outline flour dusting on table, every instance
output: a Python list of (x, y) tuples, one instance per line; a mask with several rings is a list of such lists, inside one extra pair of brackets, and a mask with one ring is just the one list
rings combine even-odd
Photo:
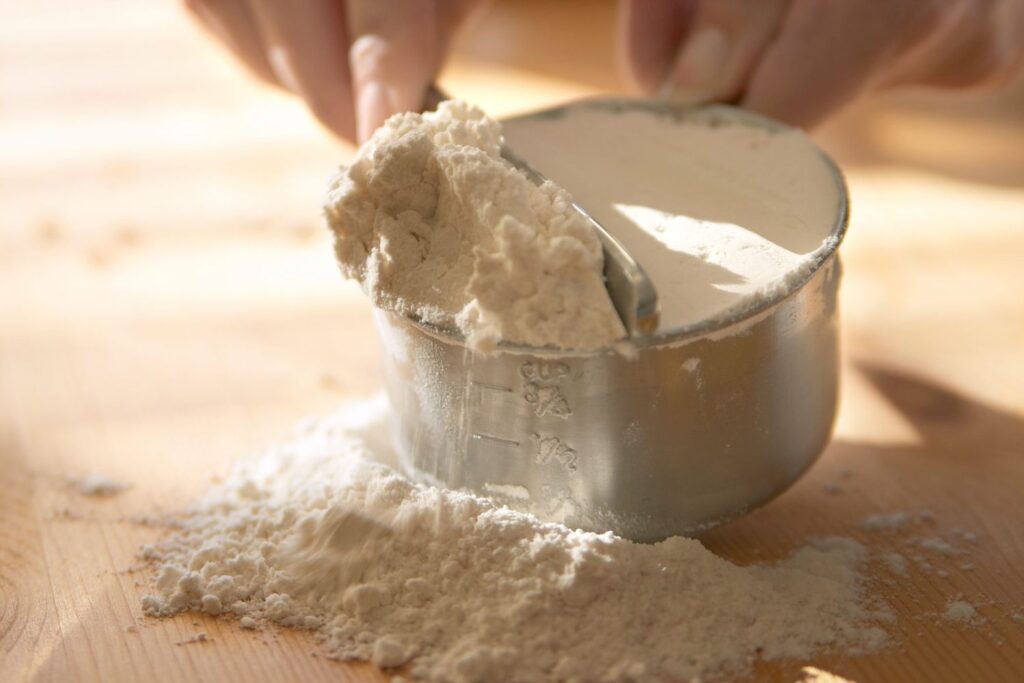
[(72, 479), (71, 482), (76, 489), (83, 495), (93, 497), (107, 497), (116, 495), (121, 493), (128, 489), (129, 485), (105, 475), (97, 473), (93, 473), (76, 479)]
[(812, 542), (777, 564), (740, 567), (714, 555), (696, 540), (676, 537), (654, 545), (636, 544), (612, 535), (576, 531), (501, 507), (486, 498), (414, 484), (386, 464), (394, 460), (384, 428), (385, 403), (377, 399), (307, 424), (293, 439), (244, 464), (197, 504), (177, 535), (143, 554), (160, 567), (156, 594), (144, 599), (145, 612), (153, 616), (198, 609), (240, 617), (246, 629), (264, 621), (315, 630), (329, 656), (372, 661), (386, 668), (410, 663), (412, 676), (424, 681), (647, 681), (680, 680), (746, 671), (755, 659), (805, 658), (822, 648), (841, 648), (845, 653), (874, 649), (887, 638), (877, 624), (886, 614), (867, 602), (860, 570), (868, 553), (854, 541), (834, 538)]

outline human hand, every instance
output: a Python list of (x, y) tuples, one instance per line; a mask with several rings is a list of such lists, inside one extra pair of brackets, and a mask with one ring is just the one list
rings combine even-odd
[(646, 92), (660, 92), (687, 103), (734, 102), (797, 126), (812, 127), (865, 91), (901, 85), (919, 85), (960, 88), (998, 84), (1007, 79), (1024, 60), (1024, 0), (887, 0), (881, 3), (862, 0), (620, 0), (620, 58), (631, 80)]
[(334, 133), (350, 140), (365, 140), (390, 114), (421, 108), (425, 91), (440, 68), (454, 33), (479, 0), (300, 0), (184, 0), (191, 12), (260, 78), (299, 94), (319, 120)]

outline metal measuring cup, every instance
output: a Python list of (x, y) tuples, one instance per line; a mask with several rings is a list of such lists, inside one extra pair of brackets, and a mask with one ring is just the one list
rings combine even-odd
[[(493, 356), (469, 352), (458, 333), (378, 309), (374, 315), (382, 346), (387, 391), (393, 408), (391, 429), (400, 464), (411, 476), (431, 483), (478, 492), (545, 519), (588, 530), (613, 532), (636, 541), (650, 541), (695, 533), (748, 512), (782, 492), (810, 466), (827, 445), (835, 413), (838, 384), (837, 292), (841, 273), (836, 250), (846, 230), (848, 213), (845, 183), (835, 164), (821, 153), (823, 172), (831, 174), (839, 199), (827, 241), (801, 279), (772, 295), (684, 330), (663, 330), (633, 341), (637, 352), (628, 356), (611, 349), (577, 352), (502, 344)], [(781, 124), (735, 108), (714, 107), (726, 115), (753, 125), (782, 128)], [(672, 105), (616, 99), (614, 106), (667, 107)]]

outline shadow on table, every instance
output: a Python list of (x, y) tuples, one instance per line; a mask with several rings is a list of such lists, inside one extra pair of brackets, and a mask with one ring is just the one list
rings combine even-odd
[[(939, 512), (962, 513), (973, 519), (979, 511), (996, 510), (1008, 518), (1020, 516), (1020, 491), (1024, 489), (1024, 417), (977, 401), (928, 379), (863, 361), (853, 365), (918, 434), (918, 443), (888, 445), (842, 440), (832, 441), (819, 463), (797, 485), (760, 510), (702, 536), (702, 541), (710, 548), (742, 563), (780, 556), (814, 535), (857, 535), (859, 523), (866, 515), (927, 508)], [(845, 492), (829, 493), (824, 485), (836, 486)], [(772, 539), (771, 547), (765, 547), (765, 536)]]
[[(778, 560), (816, 536), (851, 536), (869, 545), (875, 558), (880, 551), (906, 552), (907, 534), (866, 532), (859, 524), (868, 515), (901, 511), (915, 513), (928, 509), (936, 516), (908, 534), (943, 534), (962, 524), (965, 530), (983, 533), (982, 541), (970, 551), (977, 572), (956, 572), (953, 579), (958, 587), (974, 586), (974, 594), (1009, 596), (1004, 585), (988, 588), (992, 573), (1004, 574), (1020, 553), (1015, 531), (1024, 525), (1019, 496), (1024, 486), (1024, 416), (978, 402), (931, 380), (871, 363), (855, 363), (855, 367), (917, 433), (917, 443), (882, 445), (839, 440), (832, 443), (821, 460), (798, 485), (769, 505), (734, 523), (709, 532), (701, 540), (711, 550), (741, 564)], [(885, 627), (902, 644), (865, 658), (834, 652), (821, 652), (812, 662), (857, 681), (876, 680), (880, 671), (902, 671), (899, 680), (970, 680), (975, 664), (962, 664), (960, 659), (906, 661), (906, 651), (925, 651), (937, 642), (958, 642), (965, 635), (927, 616), (942, 610), (950, 594), (935, 588), (935, 574), (921, 582), (918, 577), (894, 583), (883, 576), (872, 590), (883, 595), (899, 616), (898, 622)], [(1019, 632), (1006, 613), (989, 612), (990, 635), (971, 635), (971, 644), (981, 661), (1002, 661), (1010, 651), (1004, 645)], [(759, 662), (751, 681), (785, 683), (799, 679), (800, 662)], [(821, 484), (839, 482), (843, 492), (828, 492)], [(929, 558), (941, 564), (943, 558)]]

